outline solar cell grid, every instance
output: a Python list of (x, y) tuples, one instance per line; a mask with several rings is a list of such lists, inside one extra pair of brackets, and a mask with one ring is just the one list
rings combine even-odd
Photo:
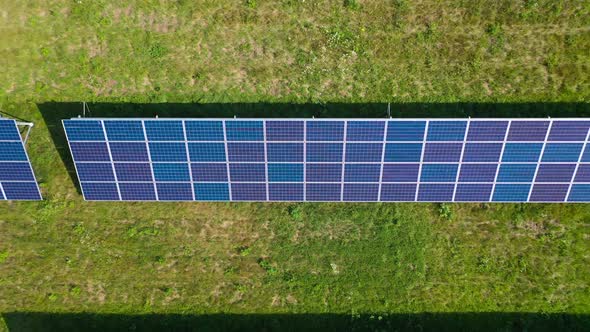
[[(157, 120), (78, 119), (63, 121), (74, 159), (86, 199), (99, 200), (305, 201), (506, 201), (582, 201), (590, 190), (584, 187), (590, 180), (590, 150), (586, 143), (590, 121), (558, 120), (399, 120), (250, 120), (220, 119)], [(0, 144), (0, 171), (5, 158), (22, 159), (19, 151)], [(11, 168), (11, 176), (26, 176)]]
[(40, 192), (27, 154), (16, 121), (9, 119), (0, 118), (0, 200), (41, 200)]

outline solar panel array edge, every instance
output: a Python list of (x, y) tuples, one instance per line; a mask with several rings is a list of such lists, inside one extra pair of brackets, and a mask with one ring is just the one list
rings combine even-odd
[[(355, 201), (520, 202), (579, 202), (590, 201), (590, 160), (587, 143), (590, 119), (290, 119), (87, 119), (63, 120), (75, 164), (101, 164), (77, 168), (85, 200), (164, 201)], [(98, 177), (109, 181), (94, 181)]]
[(0, 118), (0, 200), (40, 200), (42, 199), (38, 184), (22, 139), (15, 120), (10, 119)]

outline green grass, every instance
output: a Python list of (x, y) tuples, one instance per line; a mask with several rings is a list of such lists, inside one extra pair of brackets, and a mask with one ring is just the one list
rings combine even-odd
[[(2, 5), (0, 47), (0, 110), (36, 123), (27, 147), (46, 201), (0, 203), (0, 312), (151, 314), (328, 314), (363, 317), (426, 313), (562, 313), (587, 315), (590, 311), (589, 209), (587, 205), (449, 204), (304, 204), (106, 203), (84, 202), (76, 190), (51, 134), (60, 130), (37, 105), (50, 102), (90, 101), (112, 103), (367, 103), (471, 103), (560, 102), (587, 103), (590, 96), (590, 26), (590, 5), (579, 1), (297, 1), (130, 1), (120, 5), (105, 1), (12, 1)], [(22, 322), (6, 313), (8, 328), (18, 328)], [(440, 110), (430, 108), (434, 117)]]

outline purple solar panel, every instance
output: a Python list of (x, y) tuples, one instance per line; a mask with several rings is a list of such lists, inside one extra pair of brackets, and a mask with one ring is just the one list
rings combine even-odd
[(461, 167), (459, 177), (459, 182), (494, 182), (495, 177), (498, 166), (497, 164), (462, 164)]
[(304, 201), (304, 183), (269, 183), (269, 200), (274, 201)]
[(383, 167), (383, 171), (382, 182), (417, 182), (419, 172), (420, 164), (385, 164)]
[(590, 121), (554, 121), (547, 141), (585, 141), (590, 127)]
[(420, 184), (418, 194), (418, 200), (421, 201), (444, 202), (452, 201), (453, 197), (453, 193), (455, 185), (453, 184)]
[(380, 201), (415, 201), (416, 190), (417, 184), (401, 184), (397, 183), (395, 184), (382, 184)]
[(330, 184), (318, 183), (308, 183), (306, 186), (306, 199), (309, 201), (341, 201), (341, 184), (336, 184), (328, 183)]
[(574, 164), (541, 164), (538, 168), (537, 175), (534, 182), (570, 182), (574, 173), (576, 165)]
[(377, 201), (378, 199), (379, 184), (357, 184), (345, 183), (344, 186), (343, 201)]
[(461, 155), (463, 143), (427, 143), (424, 153), (424, 162), (459, 162)]
[(580, 164), (577, 170), (577, 171), (574, 182), (589, 182), (590, 184), (590, 164)]
[(240, 201), (266, 201), (266, 185), (263, 183), (232, 183), (231, 188), (232, 196), (233, 200)]
[(544, 141), (545, 139), (546, 133), (549, 126), (549, 121), (512, 121), (508, 135), (507, 141)]
[(498, 162), (499, 160), (503, 145), (502, 143), (467, 143), (464, 150), (463, 157), (463, 162)]
[(508, 121), (471, 121), (467, 138), (468, 141), (503, 141), (505, 136), (506, 131), (508, 126)]
[(455, 201), (460, 202), (484, 202), (489, 200), (493, 186), (490, 182), (486, 184), (457, 184), (457, 187), (455, 195)]
[(542, 202), (564, 202), (569, 188), (569, 184), (535, 184), (532, 189), (530, 201), (535, 202), (535, 201)]

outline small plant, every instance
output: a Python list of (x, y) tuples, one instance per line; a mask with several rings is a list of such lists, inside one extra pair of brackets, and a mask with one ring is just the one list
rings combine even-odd
[(301, 210), (299, 206), (290, 206), (288, 209), (289, 214), (293, 220), (298, 221), (302, 221), (303, 219), (303, 218)]
[(245, 3), (247, 7), (251, 9), (255, 9), (257, 6), (257, 1), (255, 0), (246, 0)]
[(503, 31), (502, 26), (498, 23), (491, 23), (493, 24), (489, 24), (486, 28), (486, 33), (493, 37), (497, 37), (501, 35)]
[(151, 58), (157, 59), (162, 57), (168, 52), (167, 48), (166, 48), (160, 44), (156, 43), (151, 46), (148, 51), (149, 54)]
[(453, 216), (451, 205), (446, 203), (441, 203), (439, 207), (439, 216), (441, 219), (448, 220), (452, 220)]
[(263, 258), (260, 258), (258, 261), (260, 267), (266, 271), (268, 275), (276, 275), (278, 271), (277, 270), (269, 261)]
[(344, 0), (344, 7), (353, 10), (358, 10), (360, 7), (360, 5), (357, 0)]
[(79, 296), (81, 293), (81, 288), (78, 286), (71, 286), (69, 293), (74, 296)]
[(48, 295), (48, 299), (53, 302), (54, 302), (58, 299), (58, 295), (53, 293), (52, 293)]
[(245, 257), (251, 254), (251, 248), (247, 246), (241, 246), (237, 248), (237, 251), (240, 256)]
[(4, 251), (0, 251), (0, 264), (5, 262), (7, 259), (9, 255), (9, 254), (8, 250), (2, 250)]

